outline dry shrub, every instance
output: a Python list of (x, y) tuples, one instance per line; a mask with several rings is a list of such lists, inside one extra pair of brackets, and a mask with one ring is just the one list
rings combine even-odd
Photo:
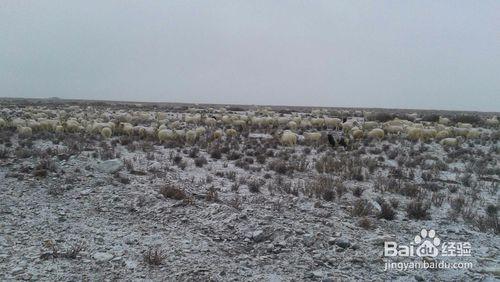
[(149, 248), (144, 254), (144, 261), (148, 264), (152, 266), (156, 266), (161, 265), (166, 257), (166, 256), (163, 251), (158, 248)]
[(168, 198), (178, 200), (182, 200), (188, 197), (185, 191), (178, 186), (174, 184), (167, 184), (161, 187), (159, 192), (166, 198)]
[(408, 217), (408, 218), (412, 219), (421, 220), (430, 219), (430, 215), (429, 210), (431, 205), (427, 203), (423, 203), (422, 201), (412, 201), (407, 205), (407, 209), (406, 209)]
[(365, 229), (369, 230), (374, 228), (374, 226), (370, 218), (366, 217), (362, 217), (358, 222), (358, 226), (359, 226)]
[(373, 209), (373, 206), (368, 200), (364, 199), (359, 199), (357, 200), (356, 200), (353, 207), (352, 206), (351, 214), (352, 216), (359, 217), (367, 216), (371, 214)]
[(264, 185), (264, 181), (259, 179), (251, 179), (247, 184), (250, 192), (255, 193), (260, 193), (260, 188)]
[(356, 197), (361, 197), (364, 191), (364, 187), (363, 189), (361, 186), (357, 186), (352, 190), (352, 194)]
[(205, 199), (208, 201), (212, 202), (216, 202), (220, 199), (218, 197), (218, 193), (217, 191), (214, 187), (210, 187), (207, 192)]
[(316, 161), (315, 166), (316, 170), (320, 173), (328, 173), (337, 172), (341, 171), (343, 165), (340, 161), (336, 160), (334, 156), (328, 155), (323, 155), (321, 158)]
[(286, 161), (279, 159), (277, 160), (273, 160), (273, 161), (269, 163), (268, 168), (269, 169), (274, 171), (280, 174), (286, 174), (290, 172), (293, 172), (293, 167), (289, 166)]
[(204, 167), (202, 166), (208, 163), (207, 159), (203, 156), (201, 156), (197, 157), (194, 161), (196, 166), (199, 167)]
[(381, 209), (378, 215), (379, 218), (382, 218), (386, 220), (392, 220), (395, 218), (396, 214), (396, 213), (391, 205), (386, 201), (384, 200), (380, 202), (380, 205)]
[(242, 201), (239, 195), (234, 195), (234, 197), (230, 200), (229, 205), (234, 208), (238, 210), (241, 210), (242, 206)]
[(327, 201), (333, 201), (335, 198), (334, 184), (334, 180), (332, 177), (324, 176), (319, 176), (311, 183), (309, 196), (315, 195), (317, 199), (318, 198), (322, 198)]

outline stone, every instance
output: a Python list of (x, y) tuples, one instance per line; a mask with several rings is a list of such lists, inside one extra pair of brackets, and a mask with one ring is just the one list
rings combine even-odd
[(394, 241), (394, 238), (392, 236), (386, 235), (381, 235), (383, 236), (378, 236), (369, 240), (372, 244), (377, 245), (384, 245), (384, 243), (390, 241)]
[(253, 232), (252, 233), (252, 238), (254, 242), (261, 242), (265, 240), (265, 235), (263, 230), (257, 230)]
[(127, 260), (126, 262), (125, 260), (125, 264), (128, 269), (135, 269), (138, 265), (139, 263), (136, 261), (131, 260)]
[(486, 268), (481, 268), (477, 271), (481, 273), (491, 274), (495, 276), (500, 276), (500, 267), (484, 267)]
[(339, 247), (345, 249), (350, 247), (351, 245), (350, 241), (346, 238), (338, 238), (335, 240), (335, 244)]
[(98, 252), (94, 254), (93, 257), (97, 262), (106, 262), (112, 259), (113, 257), (113, 255), (109, 253), (102, 252)]
[(80, 190), (80, 195), (84, 196), (89, 195), (92, 191), (92, 189), (88, 188), (90, 189), (85, 189), (81, 191)]
[(325, 276), (324, 272), (323, 272), (319, 270), (315, 271), (313, 271), (312, 274), (313, 277), (318, 278), (323, 278)]
[(23, 272), (25, 270), (21, 267), (18, 266), (16, 267), (11, 270), (11, 274), (13, 275), (17, 275)]
[(315, 243), (316, 239), (315, 241), (315, 236), (312, 234), (307, 234), (303, 235), (303, 244), (308, 247), (312, 246)]
[(122, 160), (118, 159), (110, 159), (112, 160), (107, 160), (97, 164), (97, 170), (101, 172), (106, 173), (112, 174), (117, 172), (122, 169), (124, 165)]

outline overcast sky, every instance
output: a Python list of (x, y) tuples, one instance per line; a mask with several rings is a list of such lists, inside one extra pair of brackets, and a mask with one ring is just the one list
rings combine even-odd
[(398, 1), (234, 1), (88, 1), (1, 0), (0, 5), (0, 97), (50, 97), (117, 100), (222, 103), (441, 109), (500, 111), (500, 1)]

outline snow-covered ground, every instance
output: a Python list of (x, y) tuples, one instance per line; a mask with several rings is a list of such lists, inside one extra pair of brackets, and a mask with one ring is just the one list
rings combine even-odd
[[(178, 147), (165, 146), (154, 140), (117, 136), (107, 140), (82, 134), (46, 135), (34, 134), (28, 142), (9, 131), (9, 147), (3, 137), (2, 146), (8, 151), (0, 160), (0, 280), (67, 281), (135, 280), (200, 281), (298, 281), (379, 280), (418, 281), (494, 280), (500, 278), (500, 240), (498, 236), (498, 218), (500, 170), (498, 140), (468, 140), (458, 148), (446, 149), (434, 141), (411, 142), (397, 136), (378, 141), (357, 141), (351, 149), (333, 148), (327, 143), (282, 147), (272, 134), (256, 131), (232, 141), (202, 142), (193, 145)], [(422, 229), (434, 230), (440, 240), (439, 251), (445, 242), (470, 242), (471, 256), (384, 257), (384, 241), (410, 246)], [(423, 262), (471, 263), (471, 267), (464, 269), (423, 269), (385, 270), (386, 262), (406, 263)], [(413, 203), (422, 203), (424, 211), (414, 216), (408, 210)], [(180, 197), (162, 195), (166, 187), (183, 192)], [(159, 252), (158, 266), (146, 257), (148, 251)]]

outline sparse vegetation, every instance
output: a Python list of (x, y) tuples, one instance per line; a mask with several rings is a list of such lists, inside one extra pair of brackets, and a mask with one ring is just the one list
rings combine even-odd
[[(366, 248), (388, 237), (401, 238), (414, 228), (417, 220), (428, 220), (427, 228), (435, 228), (441, 239), (458, 230), (473, 234), (472, 243), (483, 242), (489, 248), (495, 248), (490, 237), (499, 234), (498, 199), (499, 150), (497, 144), (500, 129), (491, 116), (428, 111), (364, 111), (319, 109), (314, 111), (292, 108), (276, 110), (253, 107), (236, 112), (207, 106), (123, 105), (104, 103), (78, 105), (31, 104), (25, 108), (2, 103), (0, 98), (0, 118), (5, 121), (0, 128), (0, 165), (2, 200), (0, 225), (10, 234), (16, 235), (16, 244), (33, 246), (23, 228), (55, 237), (42, 250), (40, 257), (44, 260), (66, 259), (64, 267), (89, 270), (88, 265), (104, 267), (115, 273), (127, 267), (126, 275), (109, 276), (110, 279), (151, 279), (148, 273), (157, 273), (148, 266), (168, 271), (176, 280), (235, 280), (231, 262), (226, 273), (200, 262), (214, 263), (216, 256), (234, 257), (255, 267), (255, 255), (264, 256), (271, 264), (284, 257), (299, 261), (304, 251), (314, 256), (314, 275), (306, 271), (298, 280), (324, 279), (318, 275), (341, 263), (369, 266), (362, 258), (338, 255), (342, 252), (360, 253), (376, 257), (381, 248)], [(34, 268), (29, 265), (20, 270), (14, 269), (14, 264), (32, 256), (20, 247), (19, 254), (11, 251), (0, 278), (6, 280), (35, 279), (26, 274)], [(93, 244), (87, 249), (82, 244), (64, 245), (62, 239), (84, 238)], [(412, 128), (426, 130), (426, 135), (411, 139), (407, 132)], [(142, 247), (159, 243), (182, 260), (167, 257), (166, 249)], [(15, 118), (23, 127), (34, 126), (22, 134), (11, 124)], [(44, 119), (52, 121), (58, 127), (36, 128)], [(384, 133), (383, 139), (367, 136), (372, 128)], [(439, 141), (449, 137), (458, 141), (452, 147)], [(337, 135), (348, 138), (349, 145), (340, 145)], [(124, 252), (111, 242), (124, 242)], [(102, 135), (102, 126), (111, 129), (111, 134)], [(480, 279), (479, 274), (471, 272), (471, 279)], [(104, 278), (89, 276), (82, 279), (99, 280)], [(65, 277), (69, 280), (79, 280), (83, 277)], [(49, 280), (44, 274), (34, 278)], [(353, 130), (361, 131), (354, 140)], [(282, 143), (285, 130), (289, 138)], [(188, 259), (194, 266), (184, 267)], [(439, 225), (446, 221), (446, 229)]]
[(166, 198), (178, 200), (182, 200), (188, 197), (185, 191), (176, 185), (172, 184), (166, 184), (161, 187), (159, 192)]

